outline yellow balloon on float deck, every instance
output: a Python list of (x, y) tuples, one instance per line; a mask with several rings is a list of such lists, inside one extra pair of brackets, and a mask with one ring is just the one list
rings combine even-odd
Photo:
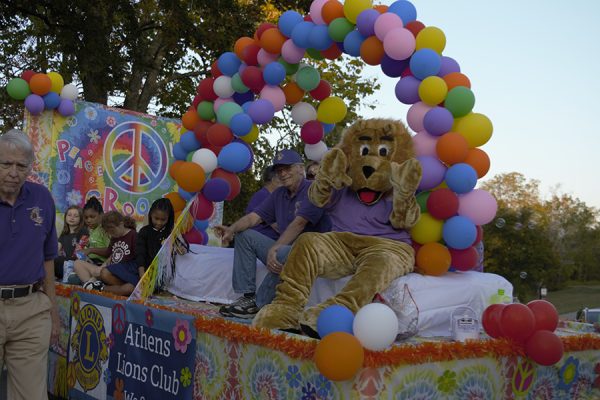
[(422, 244), (440, 241), (442, 239), (443, 227), (443, 221), (434, 218), (428, 213), (422, 213), (420, 219), (410, 231), (411, 236), (414, 241), (420, 244)]
[(446, 43), (446, 38), (444, 32), (440, 29), (436, 27), (432, 26), (428, 26), (420, 31), (417, 35), (416, 40), (416, 50), (427, 48), (431, 49), (435, 51), (441, 55), (445, 47)]
[(418, 91), (420, 97), (422, 101), (428, 105), (432, 106), (436, 106), (444, 101), (448, 92), (447, 84), (442, 78), (435, 76), (429, 76), (422, 81), (419, 86)]
[(46, 74), (50, 79), (51, 81), (51, 88), (50, 90), (55, 93), (60, 94), (64, 86), (64, 81), (62, 77), (59, 73), (55, 72), (50, 72)]
[(463, 117), (455, 119), (452, 130), (462, 135), (467, 141), (470, 148), (480, 147), (481, 146), (488, 142), (492, 135), (493, 131), (493, 126), (491, 120), (485, 115), (478, 113), (470, 113)]

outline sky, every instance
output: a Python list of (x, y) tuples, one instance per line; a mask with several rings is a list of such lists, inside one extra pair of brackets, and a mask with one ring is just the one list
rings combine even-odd
[[(473, 111), (487, 115), (495, 127), (490, 141), (481, 147), (491, 158), (491, 169), (482, 181), (502, 173), (520, 172), (529, 180), (539, 180), (542, 197), (546, 198), (555, 190), (578, 198), (589, 206), (600, 208), (600, 187), (594, 162), (600, 160), (600, 129), (598, 125), (600, 85), (600, 1), (596, 0), (508, 0), (498, 1), (464, 0), (410, 0), (417, 8), (417, 18), (427, 26), (436, 26), (446, 34), (446, 47), (442, 54), (454, 58), (461, 65), (461, 72), (469, 77), (476, 100)], [(368, 67), (364, 72), (370, 76), (378, 76), (382, 88), (367, 101), (378, 103), (374, 111), (362, 110), (365, 117), (399, 117), (405, 121), (408, 107), (397, 100), (393, 92), (398, 78), (387, 78), (378, 68)], [(393, 0), (384, 0), (384, 4), (391, 4)]]

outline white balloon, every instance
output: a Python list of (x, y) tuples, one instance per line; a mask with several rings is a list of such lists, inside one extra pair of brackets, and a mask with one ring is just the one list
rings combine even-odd
[(228, 98), (232, 96), (235, 92), (231, 84), (231, 77), (223, 75), (214, 80), (213, 87), (214, 92), (220, 97), (223, 98)]
[(217, 157), (210, 149), (201, 148), (195, 152), (192, 157), (192, 162), (193, 162), (201, 166), (205, 172), (207, 174), (211, 173), (214, 169), (216, 169), (218, 164)]
[(301, 126), (305, 123), (309, 121), (317, 119), (317, 112), (313, 106), (308, 103), (304, 102), (299, 102), (293, 106), (291, 112), (292, 118), (294, 122)]
[(386, 349), (394, 342), (398, 332), (398, 319), (394, 311), (387, 305), (380, 303), (372, 303), (363, 307), (356, 313), (353, 325), (354, 336), (359, 340), (363, 347), (372, 350), (377, 351)]
[(328, 150), (327, 145), (322, 141), (317, 142), (319, 143), (313, 144), (306, 144), (304, 150), (306, 156), (309, 160), (316, 161), (320, 161), (324, 155)]
[(77, 100), (78, 96), (78, 90), (76, 86), (72, 83), (65, 85), (62, 89), (60, 95), (63, 98), (68, 99), (73, 101)]

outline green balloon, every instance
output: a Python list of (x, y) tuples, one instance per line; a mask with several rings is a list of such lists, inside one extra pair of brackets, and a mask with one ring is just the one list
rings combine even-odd
[(286, 73), (286, 75), (291, 75), (297, 72), (299, 67), (299, 64), (291, 64), (287, 62), (282, 58), (279, 58), (278, 62), (284, 66)]
[(197, 109), (198, 115), (199, 115), (201, 119), (209, 121), (214, 119), (215, 118), (215, 114), (213, 106), (213, 102), (205, 101), (203, 101), (198, 104)]
[(448, 109), (455, 118), (463, 117), (471, 112), (474, 106), (475, 102), (475, 97), (473, 93), (469, 88), (462, 86), (457, 86), (448, 92), (447, 96), (444, 102), (444, 106)]
[(314, 68), (309, 66), (305, 66), (299, 70), (296, 74), (296, 82), (300, 88), (306, 91), (310, 91), (316, 89), (320, 82), (320, 75), (318, 71)]
[(328, 27), (328, 31), (330, 38), (336, 42), (343, 42), (347, 34), (354, 30), (355, 25), (350, 22), (345, 18), (341, 17), (333, 20)]
[(236, 103), (232, 102), (226, 102), (219, 107), (217, 111), (217, 121), (222, 124), (229, 126), (230, 121), (233, 116), (237, 114), (243, 113), (243, 108)]
[(240, 93), (245, 93), (249, 91), (250, 90), (242, 81), (241, 77), (239, 73), (237, 73), (232, 76), (231, 81), (231, 85), (235, 92)]
[(193, 154), (194, 156), (195, 151), (192, 151), (188, 153), (186, 157), (186, 161), (191, 162), (192, 162)]
[(312, 48), (310, 48), (306, 50), (306, 52), (310, 58), (317, 60), (323, 60), (324, 58), (324, 57), (321, 53), (321, 52)]
[(10, 97), (16, 100), (24, 100), (31, 92), (28, 83), (24, 79), (20, 78), (12, 78), (8, 83), (6, 88), (8, 93)]
[(420, 209), (422, 213), (427, 212), (427, 201), (431, 193), (430, 191), (425, 191), (420, 193), (416, 196), (416, 199), (417, 203), (420, 207)]

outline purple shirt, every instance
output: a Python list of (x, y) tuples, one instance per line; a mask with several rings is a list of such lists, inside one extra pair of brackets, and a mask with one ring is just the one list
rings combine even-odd
[[(254, 194), (251, 198), (246, 208), (245, 213), (248, 214), (253, 211), (254, 211), (262, 204), (264, 200), (270, 196), (270, 192), (265, 188), (263, 187)], [(264, 222), (251, 228), (252, 229), (276, 241), (279, 237), (279, 234), (268, 224)]]
[(408, 243), (412, 243), (408, 231), (395, 229), (389, 220), (391, 214), (393, 210), (393, 200), (391, 195), (384, 196), (376, 203), (372, 205), (367, 205), (359, 201), (356, 193), (347, 187), (339, 191), (334, 191), (329, 203), (323, 208), (328, 211), (333, 225), (332, 231), (351, 232), (356, 234), (383, 237)]
[(308, 198), (308, 191), (311, 181), (304, 179), (295, 195), (291, 197), (286, 187), (280, 187), (273, 191), (269, 197), (254, 211), (268, 224), (277, 223), (278, 228), (281, 233), (285, 231), (290, 223), (298, 216), (302, 217), (308, 221), (303, 232), (327, 232), (331, 230), (331, 220), (324, 210), (312, 204)]
[(44, 261), (52, 260), (57, 257), (58, 249), (55, 222), (56, 217), (55, 204), (47, 188), (39, 184), (29, 182), (25, 182), (14, 205), (0, 201), (0, 285), (14, 285), (31, 284), (39, 281), (45, 277)]

